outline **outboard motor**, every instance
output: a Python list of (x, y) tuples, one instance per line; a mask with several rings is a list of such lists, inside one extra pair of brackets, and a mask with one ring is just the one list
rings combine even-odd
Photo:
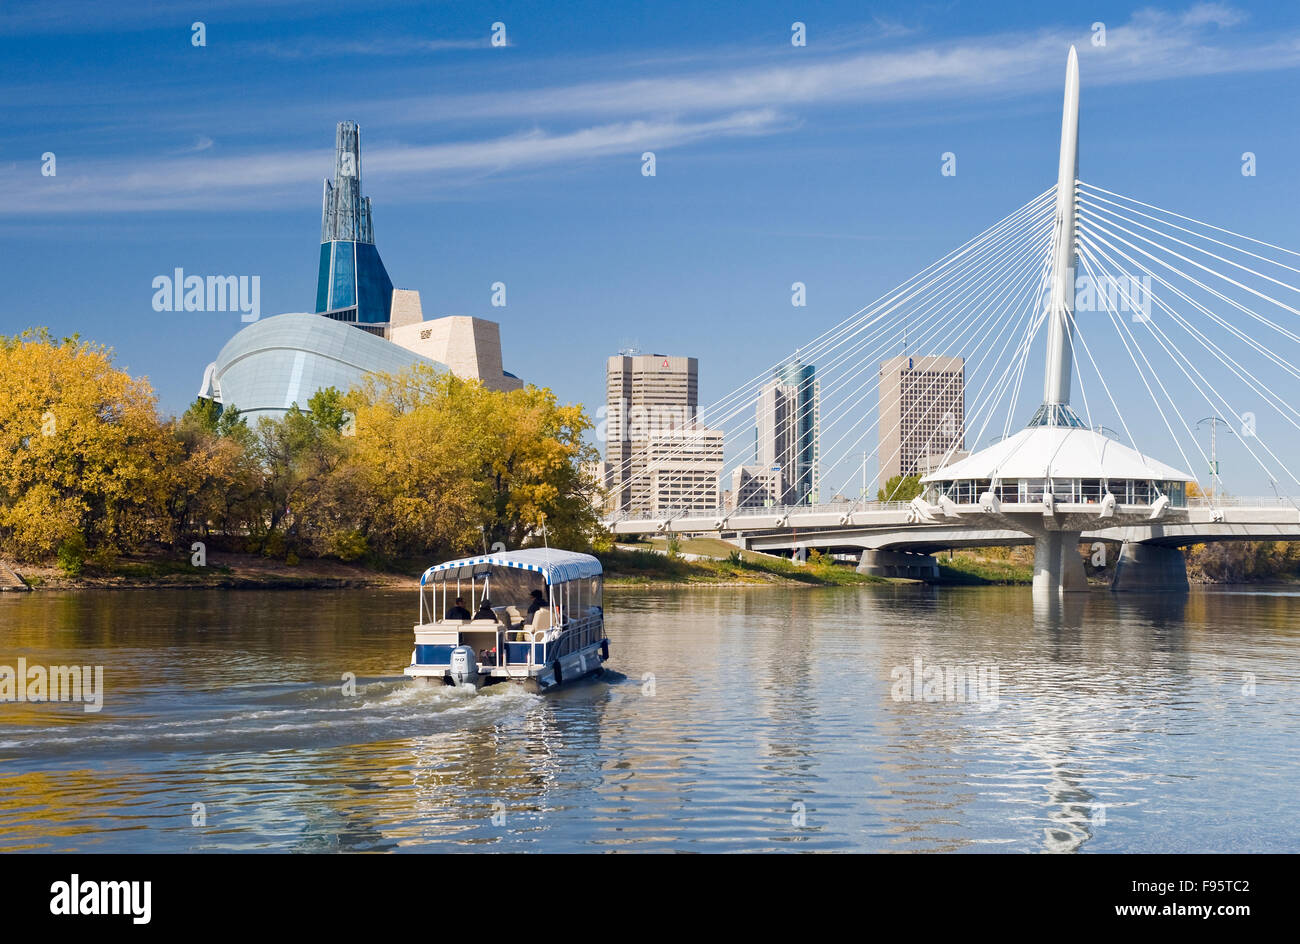
[(475, 684), (478, 676), (478, 670), (475, 653), (472, 647), (462, 645), (453, 649), (450, 656), (450, 664), (449, 675), (454, 685)]

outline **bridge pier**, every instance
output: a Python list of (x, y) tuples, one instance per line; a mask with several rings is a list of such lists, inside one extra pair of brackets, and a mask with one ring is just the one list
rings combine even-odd
[(1082, 557), (1079, 552), (1080, 532), (1049, 531), (1035, 535), (1035, 556), (1033, 582), (1034, 594), (1061, 593), (1089, 590)]
[(863, 550), (857, 572), (874, 576), (917, 579), (929, 582), (937, 581), (939, 577), (938, 563), (932, 555), (888, 550)]
[(1125, 541), (1122, 545), (1111, 587), (1112, 591), (1167, 592), (1189, 592), (1189, 584), (1187, 576), (1185, 555), (1181, 548)]

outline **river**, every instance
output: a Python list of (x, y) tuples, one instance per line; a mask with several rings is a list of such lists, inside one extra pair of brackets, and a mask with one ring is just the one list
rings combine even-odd
[(482, 693), (412, 685), (399, 674), (409, 659), (415, 596), (391, 591), (101, 591), (0, 594), (0, 664), (103, 666), (102, 710), (79, 703), (0, 703), (0, 851), (658, 851), (1117, 852), (1300, 851), (1300, 593), (1290, 589), (1206, 590), (1165, 598), (1094, 592), (1039, 608), (1026, 588), (875, 587), (828, 589), (611, 590), (606, 599), (611, 651), (608, 676), (540, 697), (501, 685)]

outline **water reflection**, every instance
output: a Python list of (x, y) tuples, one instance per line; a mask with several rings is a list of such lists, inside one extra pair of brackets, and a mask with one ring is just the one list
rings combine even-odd
[(1035, 625), (1050, 633), (1080, 629), (1083, 625), (1085, 607), (1091, 594), (1075, 593), (1061, 594), (1035, 593), (1031, 595)]
[[(1022, 589), (894, 587), (834, 590), (617, 591), (610, 596), (615, 675), (544, 697), (498, 688), (482, 694), (412, 686), (395, 674), (409, 654), (410, 601), (405, 594), (207, 592), (35, 594), (0, 599), (0, 662), (104, 664), (108, 692), (100, 716), (64, 705), (0, 705), (0, 849), (398, 851), (461, 848), (516, 850), (1217, 851), (1245, 849), (1295, 850), (1300, 677), (1296, 593), (1193, 592), (1189, 596), (1078, 594), (1041, 602)], [(969, 668), (997, 668), (997, 707), (963, 698), (925, 699), (896, 681), (917, 662), (952, 678)], [(347, 671), (358, 677), (358, 695), (345, 696), (338, 679)], [(195, 804), (202, 804), (207, 822), (193, 825)]]

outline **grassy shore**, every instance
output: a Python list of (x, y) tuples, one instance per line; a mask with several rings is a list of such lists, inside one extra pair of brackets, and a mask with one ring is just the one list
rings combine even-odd
[[(810, 585), (853, 585), (873, 583), (912, 583), (916, 581), (881, 578), (858, 574), (852, 566), (841, 563), (811, 561), (800, 566), (784, 558), (737, 549), (722, 540), (702, 538), (679, 540), (677, 549), (681, 557), (666, 557), (667, 539), (659, 538), (634, 550), (616, 551), (606, 562), (610, 582), (616, 584), (694, 583), (743, 584), (795, 582)], [(1030, 585), (1033, 577), (1032, 550), (992, 548), (987, 550), (956, 550), (950, 559), (945, 555), (936, 555), (939, 565), (939, 585)]]
[(606, 572), (606, 584), (612, 586), (699, 585), (762, 585), (849, 586), (892, 582), (882, 578), (860, 574), (851, 566), (829, 560), (812, 560), (801, 565), (784, 558), (739, 549), (719, 539), (697, 538), (679, 541), (675, 554), (668, 554), (668, 541), (660, 539), (632, 549), (618, 547), (599, 555)]
[(936, 554), (940, 576), (940, 583), (948, 585), (1032, 585), (1033, 572), (1032, 559), (1028, 562), (1008, 557), (991, 557), (969, 551), (954, 552), (951, 559)]

